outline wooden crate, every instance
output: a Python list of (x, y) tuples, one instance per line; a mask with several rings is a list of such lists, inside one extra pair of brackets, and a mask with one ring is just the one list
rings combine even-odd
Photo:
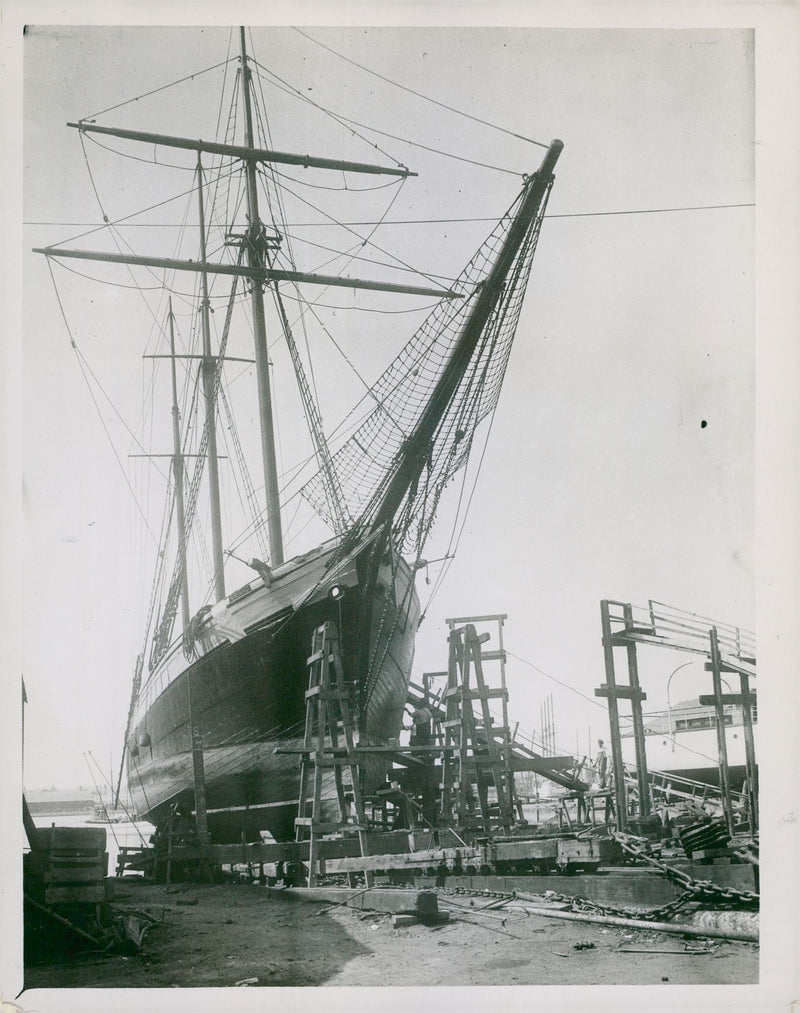
[(64, 904), (104, 903), (106, 899), (106, 886), (104, 880), (98, 883), (60, 885), (56, 886), (47, 885), (44, 892), (44, 901), (45, 905)]

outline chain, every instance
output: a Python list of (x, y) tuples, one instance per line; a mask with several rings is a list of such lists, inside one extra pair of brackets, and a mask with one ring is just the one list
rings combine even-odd
[(724, 887), (707, 880), (695, 880), (686, 873), (658, 859), (648, 851), (648, 842), (617, 832), (612, 832), (611, 837), (616, 840), (625, 851), (661, 871), (665, 876), (691, 894), (693, 899), (718, 905), (743, 906), (759, 906), (759, 894), (750, 891), (738, 890), (732, 887)]
[[(616, 907), (599, 903), (579, 895), (566, 895), (550, 890), (546, 891), (545, 901), (567, 904), (571, 911), (583, 911), (623, 918), (650, 921), (666, 921), (689, 904), (698, 902), (712, 903), (717, 907), (757, 907), (759, 903), (759, 894), (722, 886), (707, 880), (694, 880), (687, 874), (658, 859), (647, 851), (647, 841), (613, 831), (610, 836), (619, 842), (624, 851), (654, 867), (683, 889), (684, 893), (666, 904), (654, 909), (645, 910)], [(464, 887), (440, 888), (440, 892), (461, 895), (513, 900), (516, 896), (515, 892), (508, 893), (476, 890)]]

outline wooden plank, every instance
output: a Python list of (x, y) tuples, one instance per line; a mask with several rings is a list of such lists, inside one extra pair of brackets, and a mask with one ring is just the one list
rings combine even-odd
[(735, 851), (729, 848), (709, 848), (711, 849), (692, 850), (692, 860), (708, 860), (720, 858), (730, 858), (735, 856)]
[(565, 761), (564, 758), (529, 758), (512, 755), (512, 770), (516, 772), (531, 771), (539, 773), (546, 776), (551, 772), (557, 772), (561, 770), (565, 770), (569, 767), (573, 766), (575, 761), (571, 758)]
[(555, 838), (537, 841), (504, 842), (496, 845), (496, 857), (498, 861), (507, 861), (525, 859), (533, 859), (556, 858), (558, 854), (558, 842)]
[[(740, 705), (744, 702), (744, 698), (742, 694), (728, 694), (722, 693), (719, 699), (723, 705)], [(703, 706), (714, 706), (716, 702), (716, 697), (712, 694), (699, 695), (699, 703)], [(748, 697), (753, 703), (757, 703), (755, 690), (748, 693)], [(720, 671), (727, 671), (724, 668)]]
[(65, 885), (72, 883), (101, 883), (105, 880), (107, 872), (107, 864), (85, 867), (51, 867), (43, 871), (42, 880), (46, 883), (56, 883)]
[(507, 657), (505, 650), (493, 650), (489, 651), (485, 651), (481, 652), (481, 660), (484, 661), (497, 661), (495, 660), (505, 661)]
[(66, 886), (46, 886), (44, 900), (45, 904), (102, 903), (106, 900), (105, 882), (97, 884)]
[(52, 827), (48, 828), (38, 828), (36, 832), (37, 846), (39, 849), (98, 852), (103, 853), (106, 849), (106, 830), (99, 828)]
[(326, 860), (326, 872), (345, 872), (395, 870), (436, 866), (444, 862), (452, 862), (460, 860), (462, 863), (481, 862), (484, 856), (483, 850), (479, 848), (454, 848), (421, 851), (398, 855), (374, 855), (334, 860)]
[(508, 694), (507, 689), (501, 688), (492, 688), (464, 690), (460, 687), (452, 687), (444, 691), (442, 698), (455, 697), (466, 700), (493, 699), (500, 699), (507, 698)]
[(473, 624), (486, 622), (503, 621), (508, 618), (508, 614), (493, 614), (491, 615), (485, 615), (466, 617), (459, 617), (446, 619), (447, 624), (451, 627), (467, 624)]
[(595, 697), (613, 697), (617, 699), (622, 699), (642, 701), (647, 699), (647, 694), (638, 687), (619, 685), (611, 686), (604, 684), (594, 690)]

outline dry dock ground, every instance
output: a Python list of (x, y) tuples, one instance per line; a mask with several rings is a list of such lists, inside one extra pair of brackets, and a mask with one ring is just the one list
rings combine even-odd
[[(160, 922), (149, 932), (139, 955), (66, 954), (57, 962), (26, 967), (25, 988), (221, 987), (310, 986), (606, 985), (741, 984), (758, 982), (758, 949), (755, 943), (695, 939), (685, 941), (681, 936), (556, 920), (507, 909), (478, 913), (479, 898), (470, 911), (468, 898), (452, 898), (467, 910), (456, 910), (442, 896), (439, 910), (452, 912), (449, 923), (394, 928), (391, 915), (282, 898), (279, 892), (252, 885), (185, 885), (169, 888), (128, 879), (118, 883), (116, 907), (147, 912)], [(702, 948), (708, 952), (689, 952), (683, 947)]]

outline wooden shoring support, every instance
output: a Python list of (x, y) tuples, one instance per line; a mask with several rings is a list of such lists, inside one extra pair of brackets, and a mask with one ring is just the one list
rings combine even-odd
[[(460, 710), (461, 716), (459, 764), (460, 768), (459, 784), (468, 808), (472, 808), (484, 831), (488, 833), (490, 826), (489, 820), (488, 779), (485, 769), (477, 764), (477, 754), (479, 748), (477, 730), (470, 687), (471, 647), (468, 626), (459, 642), (458, 665), (460, 669)], [(471, 796), (473, 783), (477, 797), (477, 806), (474, 806)]]
[(445, 717), (443, 724), (444, 745), (448, 748), (443, 752), (440, 806), (440, 822), (444, 825), (455, 823), (463, 828), (476, 817), (476, 807), (472, 787), (472, 771), (469, 767), (469, 756), (470, 730), (466, 727), (462, 699), (463, 652), (462, 631), (451, 629), (448, 637), (449, 653), (446, 689), (444, 693)]
[[(308, 660), (309, 681), (306, 693), (306, 711), (301, 768), (298, 815), (295, 821), (295, 838), (298, 843), (304, 841), (306, 830), (309, 834), (308, 885), (313, 886), (316, 882), (319, 838), (326, 832), (334, 831), (357, 834), (362, 857), (369, 854), (366, 820), (354, 734), (354, 724), (350, 704), (350, 691), (344, 678), (339, 647), (338, 631), (334, 623), (327, 622), (315, 630), (312, 639), (312, 651)], [(339, 814), (339, 822), (330, 826), (323, 819), (323, 792), (326, 771), (332, 771)], [(351, 823), (346, 787), (352, 792), (356, 823)], [(366, 885), (372, 887), (372, 873), (366, 873)], [(349, 775), (350, 786), (345, 785), (344, 772)]]
[[(748, 673), (740, 672), (740, 693), (719, 693), (719, 702), (724, 706), (740, 706), (742, 711), (745, 752), (745, 783), (738, 799), (745, 801), (752, 833), (758, 829), (758, 770), (755, 751), (752, 708), (757, 699), (756, 693), (750, 689)], [(716, 693), (699, 695), (699, 703), (704, 706), (712, 706), (716, 708), (718, 698)], [(706, 664), (706, 670), (713, 673), (715, 665), (711, 662)], [(736, 802), (737, 793), (730, 789), (732, 802)], [(720, 666), (720, 672), (727, 672), (728, 668), (724, 662)]]
[(601, 606), (602, 637), (606, 682), (600, 687), (595, 689), (595, 695), (606, 698), (608, 702), (609, 725), (611, 741), (612, 765), (616, 818), (618, 829), (624, 831), (627, 826), (627, 797), (621, 741), (618, 698), (632, 698), (633, 694), (631, 687), (618, 686), (616, 680), (614, 651), (615, 641), (611, 626), (610, 605), (620, 603), (603, 600)]
[(751, 834), (755, 834), (758, 830), (759, 821), (758, 806), (758, 769), (756, 759), (753, 725), (752, 709), (751, 704), (754, 698), (749, 685), (749, 675), (740, 672), (740, 686), (742, 699), (741, 703), (743, 718), (746, 764), (747, 800)]
[[(443, 756), (440, 807), (441, 823), (454, 822), (468, 829), (479, 828), (489, 833), (493, 822), (508, 831), (514, 823), (515, 793), (512, 751), (508, 732), (507, 701), (504, 672), (501, 672), (501, 689), (487, 687), (483, 666), (483, 660), (504, 660), (501, 637), (499, 651), (483, 652), (482, 646), (491, 636), (487, 633), (479, 635), (471, 621), (465, 627), (455, 626), (464, 620), (447, 619), (450, 630), (448, 640), (449, 646), (448, 683), (444, 692), (445, 716), (442, 726), (445, 747), (458, 747), (451, 753), (446, 749)], [(500, 727), (495, 726), (490, 712), (489, 700), (501, 697), (503, 704), (503, 718)], [(499, 816), (493, 817), (489, 801), (489, 788), (494, 785)], [(475, 617), (475, 621), (502, 621), (506, 616)], [(480, 714), (476, 715), (474, 703), (479, 702)]]
[[(651, 809), (642, 705), (644, 694), (636, 691), (631, 697), (631, 703), (635, 748), (639, 802), (639, 813), (641, 817), (649, 817)], [(629, 685), (635, 690), (640, 690), (638, 671), (637, 644), (632, 640), (626, 646)], [(634, 624), (631, 604), (626, 604), (623, 612), (626, 630), (632, 628)]]
[(709, 630), (710, 646), (710, 656), (713, 684), (713, 688), (718, 755), (720, 790), (724, 817), (730, 834), (734, 834), (734, 825), (725, 729), (721, 671), (722, 663), (719, 646), (717, 629), (713, 627)]
[(447, 686), (444, 694), (445, 716), (442, 727), (445, 746), (454, 748), (443, 753), (440, 805), (440, 823), (445, 824), (462, 822), (462, 799), (459, 776), (461, 764), (462, 741), (460, 732), (461, 726), (460, 701), (457, 692), (459, 684), (459, 669), (458, 660), (461, 634), (451, 631), (448, 638), (449, 652), (447, 676)]
[[(479, 636), (474, 626), (471, 624), (466, 627), (465, 646), (467, 657), (471, 656), (480, 703), (483, 727), (490, 764), (490, 769), (494, 783), (500, 815), (500, 822), (504, 829), (509, 829), (514, 821), (513, 794), (513, 772), (511, 768), (507, 712), (507, 692), (502, 692), (503, 712), (503, 722), (500, 729), (500, 743), (498, 743), (489, 706), (490, 689), (486, 684), (483, 671), (482, 658), (482, 644), (489, 639), (489, 634), (485, 633)], [(471, 700), (465, 700), (466, 705), (471, 709), (472, 704)]]

